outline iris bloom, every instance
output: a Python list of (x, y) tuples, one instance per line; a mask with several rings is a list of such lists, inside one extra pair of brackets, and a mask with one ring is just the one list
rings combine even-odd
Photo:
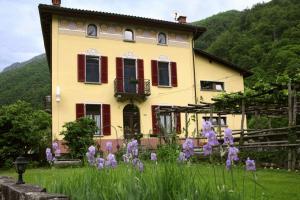
[(212, 147), (208, 142), (207, 144), (203, 146), (203, 151), (205, 156), (212, 154)]
[(232, 130), (228, 128), (227, 127), (224, 131), (224, 144), (226, 144), (233, 145), (234, 141), (234, 139), (232, 135)]
[(157, 157), (156, 153), (151, 153), (151, 160), (153, 161), (157, 161)]
[(255, 162), (254, 160), (250, 160), (249, 156), (246, 161), (246, 170), (249, 171), (256, 171), (256, 167)]
[(109, 152), (111, 152), (113, 147), (112, 146), (112, 141), (111, 143), (110, 141), (106, 143), (106, 150)]

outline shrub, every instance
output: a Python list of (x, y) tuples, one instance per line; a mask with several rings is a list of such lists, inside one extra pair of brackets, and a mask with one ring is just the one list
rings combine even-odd
[(34, 110), (29, 103), (23, 101), (19, 101), (13, 104), (0, 107), (0, 147), (1, 145), (0, 154), (0, 166), (4, 166), (8, 167), (12, 165), (12, 161), (14, 161), (18, 156), (23, 155), (39, 161), (44, 160), (44, 151), (46, 147), (50, 142), (51, 138), (51, 118), (49, 114), (41, 110)]
[(171, 162), (175, 162), (177, 161), (180, 150), (180, 146), (177, 144), (165, 144), (167, 145), (162, 145), (158, 147), (157, 152), (157, 159), (160, 161)]
[(82, 159), (85, 154), (88, 147), (94, 143), (93, 140), (93, 136), (94, 134), (98, 129), (94, 120), (87, 118), (81, 118), (74, 121), (65, 123), (63, 127), (64, 128), (66, 129), (61, 132), (61, 135), (65, 136), (64, 137), (65, 143), (69, 148), (69, 152), (71, 157), (73, 158), (77, 158)]

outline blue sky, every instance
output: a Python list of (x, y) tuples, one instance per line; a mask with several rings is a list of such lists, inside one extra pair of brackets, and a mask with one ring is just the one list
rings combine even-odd
[[(182, 15), (186, 15), (188, 22), (200, 20), (215, 14), (229, 10), (242, 10), (246, 8), (250, 8), (255, 4), (261, 2), (267, 2), (271, 0), (185, 0), (62, 0), (62, 6), (67, 7), (96, 10), (147, 17), (173, 21), (175, 11)], [(1, 37), (0, 44), (0, 71), (7, 66), (15, 62), (22, 62), (44, 52), (43, 40), (40, 26), (40, 22), (37, 7), (39, 3), (50, 4), (52, 0), (0, 0), (0, 33)]]

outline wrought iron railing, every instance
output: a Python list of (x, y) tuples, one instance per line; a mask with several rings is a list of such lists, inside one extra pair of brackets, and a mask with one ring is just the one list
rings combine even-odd
[(146, 79), (141, 79), (123, 78), (116, 78), (114, 81), (114, 92), (116, 97), (127, 95), (135, 96), (140, 97), (145, 97), (150, 95), (151, 94), (150, 89), (150, 80)]

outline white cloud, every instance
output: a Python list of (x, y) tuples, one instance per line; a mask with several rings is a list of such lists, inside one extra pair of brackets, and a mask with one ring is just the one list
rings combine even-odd
[[(196, 21), (224, 11), (233, 9), (241, 10), (263, 1), (261, 0), (184, 0), (137, 0), (90, 0), (86, 1), (78, 0), (62, 0), (62, 6), (68, 7), (95, 10), (147, 17), (172, 21), (174, 18), (174, 10), (180, 14), (188, 16), (188, 21)], [(36, 55), (44, 52), (43, 40), (40, 25), (38, 10), (38, 3), (50, 4), (52, 0), (15, 0), (11, 1), (5, 0), (0, 0), (0, 32), (1, 36), (0, 45), (0, 71), (5, 67), (15, 62), (27, 60)], [(266, 2), (271, 0), (265, 0)]]

